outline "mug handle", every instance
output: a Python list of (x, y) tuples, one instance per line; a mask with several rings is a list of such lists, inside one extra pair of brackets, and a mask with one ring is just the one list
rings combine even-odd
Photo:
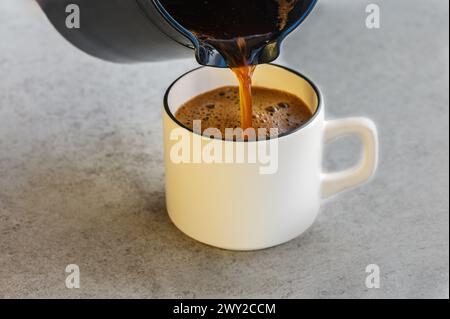
[(341, 192), (360, 185), (369, 180), (374, 176), (378, 165), (379, 149), (379, 143), (377, 129), (375, 124), (372, 120), (365, 118), (350, 118), (341, 120), (333, 120), (325, 122), (325, 143), (329, 143), (342, 136), (355, 134), (360, 137), (363, 143), (363, 154), (362, 158), (357, 166), (340, 172), (326, 173), (322, 173), (322, 198), (326, 199)]

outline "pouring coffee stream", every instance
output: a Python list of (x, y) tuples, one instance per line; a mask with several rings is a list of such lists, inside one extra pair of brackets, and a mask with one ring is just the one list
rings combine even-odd
[[(251, 75), (256, 65), (273, 61), (279, 56), (281, 43), (310, 13), (317, 0), (132, 0), (36, 0), (57, 30), (70, 42), (87, 53), (106, 60), (123, 63), (147, 62), (166, 60), (189, 56), (189, 49), (194, 49), (197, 62), (202, 65), (217, 67), (228, 67), (233, 70), (240, 82), (242, 107), (242, 128), (251, 127)], [(78, 6), (81, 17), (81, 28), (68, 28), (67, 23), (67, 9), (69, 5)]]
[(177, 0), (159, 0), (164, 12), (169, 15), (175, 24), (190, 33), (197, 48), (197, 60), (201, 63), (203, 55), (207, 55), (212, 51), (217, 51), (223, 59), (225, 64), (232, 70), (238, 79), (239, 85), (241, 112), (241, 128), (245, 129), (253, 127), (252, 120), (252, 76), (257, 64), (264, 60), (264, 55), (278, 56), (280, 42), (288, 32), (310, 8), (314, 1), (290, 0), (229, 0), (225, 2), (220, 0), (193, 0), (189, 1)]

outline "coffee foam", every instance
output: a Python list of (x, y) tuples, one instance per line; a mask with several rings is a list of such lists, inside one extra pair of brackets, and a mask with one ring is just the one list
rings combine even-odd
[[(197, 96), (180, 107), (175, 116), (183, 125), (192, 130), (194, 129), (194, 121), (201, 120), (202, 129), (213, 128), (218, 128), (224, 137), (227, 129), (233, 129), (241, 127), (239, 93), (238, 87), (227, 86), (213, 90)], [(287, 92), (260, 87), (253, 87), (252, 91), (253, 101), (253, 128), (258, 129), (264, 128), (268, 132), (274, 128), (278, 129), (278, 134), (285, 134), (300, 127), (312, 117), (312, 113), (302, 100), (298, 97)]]
[(286, 26), (288, 22), (290, 12), (291, 12), (298, 0), (277, 0), (279, 7), (278, 11), (279, 17), (279, 26), (278, 26), (280, 31), (284, 29)]

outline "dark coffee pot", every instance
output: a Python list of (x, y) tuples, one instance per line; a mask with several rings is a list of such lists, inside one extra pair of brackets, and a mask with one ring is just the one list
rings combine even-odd
[[(56, 29), (70, 42), (83, 51), (99, 58), (115, 62), (125, 63), (146, 62), (167, 60), (193, 56), (191, 50), (195, 50), (197, 61), (203, 65), (221, 67), (227, 67), (224, 59), (220, 53), (210, 46), (205, 47), (200, 44), (191, 33), (173, 19), (158, 0), (36, 0)], [(313, 8), (317, 0), (300, 0), (302, 7), (302, 13), (290, 27), (276, 41), (269, 43), (258, 52), (258, 63), (266, 63), (275, 60), (279, 54), (279, 48), (281, 41), (301, 23)], [(80, 27), (71, 27), (66, 24), (70, 11), (75, 5), (79, 11)]]

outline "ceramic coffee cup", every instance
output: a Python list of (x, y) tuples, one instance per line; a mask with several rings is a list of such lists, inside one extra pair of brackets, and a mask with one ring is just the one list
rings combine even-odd
[[(376, 171), (378, 159), (378, 139), (376, 126), (371, 120), (359, 117), (326, 121), (324, 100), (319, 88), (310, 80), (298, 72), (273, 64), (259, 65), (253, 77), (253, 85), (286, 91), (300, 97), (310, 109), (314, 115), (309, 121), (299, 128), (277, 138), (263, 141), (227, 141), (201, 136), (187, 128), (175, 118), (174, 114), (182, 104), (202, 93), (224, 86), (237, 85), (236, 79), (228, 69), (208, 68), (202, 67), (186, 73), (174, 82), (167, 91), (164, 102), (164, 127), (167, 211), (172, 221), (183, 233), (203, 243), (228, 250), (257, 250), (271, 247), (290, 241), (305, 232), (315, 221), (323, 200), (368, 181)], [(362, 158), (357, 166), (341, 172), (325, 173), (322, 167), (324, 145), (339, 137), (352, 134), (360, 137), (363, 143)], [(237, 158), (238, 150), (245, 153), (245, 160), (224, 160), (226, 152), (233, 150)], [(205, 158), (202, 154), (210, 154), (210, 150), (220, 150), (220, 156)], [(255, 161), (261, 153), (272, 154)]]

